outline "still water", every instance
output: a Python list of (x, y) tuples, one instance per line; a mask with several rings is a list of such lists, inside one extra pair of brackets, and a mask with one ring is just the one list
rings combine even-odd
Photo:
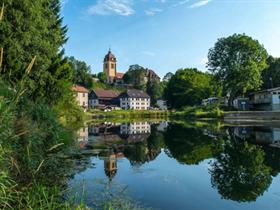
[(106, 122), (101, 124), (87, 126), (79, 131), (78, 146), (84, 154), (87, 154), (88, 162), (87, 166), (77, 172), (69, 182), (67, 187), (71, 189), (70, 195), (75, 195), (77, 202), (83, 200), (86, 205), (95, 209), (103, 209), (104, 204), (120, 209), (148, 209), (181, 210), (272, 210), (280, 209), (280, 127), (267, 125), (221, 127), (219, 123), (206, 124), (202, 123), (172, 122), (148, 122), (114, 123)]

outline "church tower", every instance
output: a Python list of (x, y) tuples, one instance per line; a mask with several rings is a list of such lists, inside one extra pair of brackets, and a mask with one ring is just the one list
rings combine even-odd
[(113, 83), (115, 78), (117, 74), (117, 68), (116, 66), (117, 62), (116, 57), (112, 54), (110, 48), (107, 54), (104, 59), (103, 67), (103, 71), (106, 75), (108, 84), (109, 83)]

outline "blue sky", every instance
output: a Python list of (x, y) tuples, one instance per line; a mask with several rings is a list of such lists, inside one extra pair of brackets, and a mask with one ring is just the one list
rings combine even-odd
[(92, 73), (101, 72), (103, 59), (110, 45), (118, 61), (118, 71), (125, 72), (131, 64), (138, 64), (153, 69), (162, 77), (168, 72), (174, 72), (180, 68), (194, 67), (206, 71), (205, 65), (209, 48), (213, 47), (218, 38), (227, 36), (237, 33), (244, 33), (258, 40), (267, 49), (268, 53), (276, 57), (280, 57), (280, 0), (62, 0), (63, 8), (64, 23), (68, 25), (68, 34), (69, 40), (65, 46), (66, 54), (74, 56), (78, 59), (86, 61), (92, 67)]

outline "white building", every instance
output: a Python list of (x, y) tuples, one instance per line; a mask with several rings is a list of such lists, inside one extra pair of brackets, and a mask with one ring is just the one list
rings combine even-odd
[(85, 109), (85, 110), (88, 109), (88, 92), (89, 92), (85, 87), (77, 85), (74, 85), (72, 88), (72, 89), (76, 94), (76, 99), (79, 105)]
[(256, 108), (262, 110), (280, 110), (280, 87), (276, 87), (278, 88), (275, 88), (264, 90), (254, 93), (252, 97), (251, 98), (251, 102), (255, 109)]
[(120, 108), (128, 110), (128, 109), (137, 110), (147, 110), (150, 106), (150, 96), (146, 93), (144, 91), (138, 90), (127, 90), (127, 91), (123, 93), (119, 96), (120, 102)]
[(157, 102), (158, 107), (162, 110), (167, 110), (167, 101), (160, 99), (158, 99)]

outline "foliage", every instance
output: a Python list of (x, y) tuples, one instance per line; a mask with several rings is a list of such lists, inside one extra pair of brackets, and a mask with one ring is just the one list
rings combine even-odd
[(99, 72), (97, 76), (100, 81), (100, 82), (105, 83), (106, 83), (107, 78), (105, 73), (103, 72)]
[[(37, 58), (26, 85), (28, 94), (34, 101), (42, 97), (49, 99), (52, 93), (57, 92), (53, 90), (58, 90), (62, 87), (57, 87), (57, 77), (67, 80), (71, 77), (68, 75), (69, 71), (62, 71), (62, 68), (54, 68), (53, 63), (54, 65), (55, 60), (62, 58), (58, 55), (62, 45), (66, 42), (66, 34), (67, 28), (62, 25), (62, 19), (59, 14), (60, 6), (59, 0), (40, 0), (36, 1), (22, 0), (5, 0), (1, 1), (5, 4), (5, 8), (3, 20), (0, 26), (0, 48), (4, 48), (3, 59), (3, 67), (1, 73), (2, 77), (4, 77), (6, 81), (11, 81), (11, 83), (16, 83), (20, 81), (24, 74), (23, 70), (35, 55)], [(54, 100), (59, 100), (59, 97), (51, 97), (52, 103), (57, 102)], [(53, 92), (47, 91), (50, 88)]]
[(148, 81), (147, 86), (147, 93), (150, 95), (151, 99), (151, 104), (154, 105), (156, 104), (157, 99), (160, 99), (162, 97), (163, 93), (163, 87), (161, 83), (162, 82), (160, 82), (156, 80), (151, 80), (153, 81)]
[(67, 57), (68, 62), (69, 62), (74, 75), (73, 79), (73, 83), (81, 85), (89, 89), (91, 89), (93, 85), (93, 79), (91, 75), (91, 68), (83, 61), (79, 61), (72, 56), (68, 58)]
[(125, 74), (123, 78), (125, 83), (127, 84), (131, 84), (134, 88), (139, 89), (145, 91), (146, 89), (147, 81), (145, 81), (146, 68), (145, 70), (145, 68), (141, 66), (136, 64), (137, 65), (132, 65), (130, 66), (128, 71)]
[(265, 89), (267, 89), (275, 87), (279, 87), (280, 85), (280, 58), (275, 58), (271, 56), (269, 56), (267, 60), (268, 67), (262, 72), (262, 76), (263, 84), (262, 88)]
[(187, 105), (196, 105), (201, 104), (201, 100), (205, 98), (210, 97), (214, 92), (213, 88), (211, 85), (212, 76), (206, 73), (201, 72), (196, 69), (179, 69), (175, 74), (170, 80), (167, 85), (165, 96), (168, 101), (169, 105), (173, 108), (180, 108)]
[(217, 79), (221, 81), (225, 93), (230, 93), (230, 103), (232, 103), (233, 98), (241, 94), (245, 94), (249, 91), (256, 90), (260, 88), (262, 83), (261, 78), (261, 73), (266, 67), (267, 52), (264, 48), (258, 41), (253, 39), (250, 37), (243, 34), (234, 34), (234, 35), (224, 38), (218, 40), (213, 48), (209, 50), (208, 57), (209, 62), (208, 63), (209, 70), (214, 74)]
[(163, 78), (164, 83), (165, 82), (169, 82), (172, 77), (173, 75), (174, 77), (174, 74), (170, 72), (168, 72)]

